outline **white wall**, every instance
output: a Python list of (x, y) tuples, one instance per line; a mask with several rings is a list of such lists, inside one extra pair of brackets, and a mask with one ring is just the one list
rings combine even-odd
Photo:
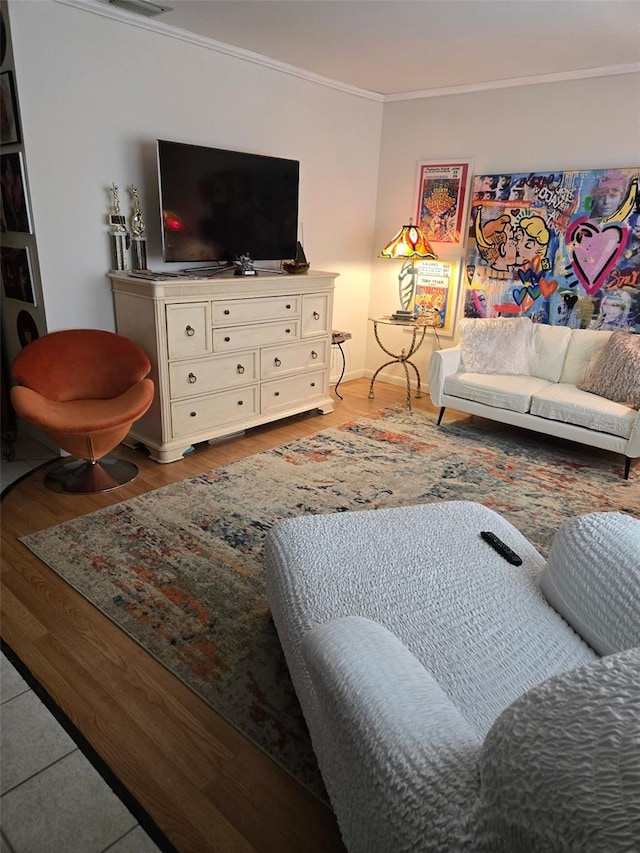
[(297, 159), (301, 162), (300, 217), (304, 227), (304, 249), (314, 268), (338, 272), (333, 326), (353, 331), (348, 353), (352, 372), (363, 371), (382, 113), (382, 103), (307, 81), (170, 37), (49, 0), (11, 1), (9, 7), (32, 208), (42, 279), (48, 331), (72, 327), (114, 328), (113, 305), (106, 273), (111, 265), (106, 217), (111, 201), (106, 189), (113, 181), (119, 186), (122, 212), (129, 214), (128, 184), (137, 184), (147, 225), (149, 267), (161, 269), (160, 220), (155, 158), (155, 139), (160, 138)]
[[(417, 162), (443, 158), (469, 157), (474, 159), (474, 174), (487, 174), (569, 169), (640, 166), (640, 74), (631, 74), (523, 87), (499, 89), (479, 93), (386, 103), (384, 112), (375, 236), (375, 255), (415, 210)], [(391, 313), (398, 306), (396, 262), (376, 258), (373, 263), (370, 311), (375, 316)], [(376, 344), (369, 328), (366, 367), (369, 376), (386, 358)], [(415, 358), (421, 373), (425, 377), (433, 342), (430, 337)], [(385, 329), (388, 340), (404, 347), (411, 338), (405, 330)], [(395, 365), (385, 377), (404, 381), (402, 369)], [(453, 341), (444, 339), (443, 346), (451, 345)]]

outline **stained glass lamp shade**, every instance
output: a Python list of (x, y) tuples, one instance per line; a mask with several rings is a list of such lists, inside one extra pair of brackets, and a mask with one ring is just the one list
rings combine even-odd
[(410, 316), (409, 306), (414, 294), (417, 271), (415, 265), (415, 259), (426, 260), (436, 260), (437, 256), (424, 235), (418, 227), (412, 224), (412, 219), (409, 224), (402, 227), (387, 245), (383, 248), (378, 257), (401, 259), (405, 260), (399, 275), (399, 294), (401, 309), (393, 316), (402, 315)]

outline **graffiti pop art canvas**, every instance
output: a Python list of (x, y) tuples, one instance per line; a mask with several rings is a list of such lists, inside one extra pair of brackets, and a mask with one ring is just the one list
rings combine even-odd
[(640, 167), (602, 170), (475, 176), (473, 180), (467, 254), (464, 315), (468, 317), (527, 316), (535, 322), (579, 328), (640, 331)]

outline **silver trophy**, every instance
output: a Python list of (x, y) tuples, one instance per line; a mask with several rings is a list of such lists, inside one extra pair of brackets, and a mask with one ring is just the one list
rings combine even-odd
[(112, 211), (108, 217), (108, 221), (112, 228), (111, 234), (113, 263), (113, 271), (125, 271), (129, 268), (128, 259), (128, 252), (130, 245), (130, 237), (129, 233), (126, 229), (126, 220), (125, 216), (121, 214), (118, 188), (113, 182), (109, 190), (112, 195)]
[(132, 207), (129, 222), (132, 238), (132, 261), (134, 270), (147, 270), (146, 245), (146, 240), (143, 235), (144, 235), (145, 226), (137, 188), (131, 184), (128, 188), (131, 198)]

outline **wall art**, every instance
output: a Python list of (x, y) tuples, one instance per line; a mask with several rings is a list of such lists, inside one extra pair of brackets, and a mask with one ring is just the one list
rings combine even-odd
[(0, 186), (1, 194), (0, 231), (31, 233), (31, 225), (25, 190), (25, 180), (21, 152), (0, 154)]
[(458, 278), (459, 264), (454, 265), (445, 261), (424, 261), (416, 265), (417, 274), (415, 281), (414, 296), (409, 307), (415, 317), (419, 322), (423, 322), (444, 337), (452, 337), (454, 333), (458, 288)]
[(466, 262), (464, 313), (466, 317), (527, 316), (535, 322), (579, 328), (640, 330), (640, 167), (591, 170), (485, 175), (473, 177)]
[(17, 248), (2, 246), (0, 250), (0, 273), (5, 296), (9, 298), (14, 299), (34, 305), (36, 304), (33, 287), (33, 282), (29, 252), (28, 248)]
[(0, 144), (5, 145), (12, 144), (20, 142), (20, 137), (15, 89), (13, 81), (13, 75), (11, 71), (6, 71), (0, 74)]
[(441, 160), (432, 162), (422, 162), (418, 163), (416, 223), (430, 243), (440, 243), (460, 247), (464, 241), (464, 227), (467, 220), (467, 211), (472, 160)]

